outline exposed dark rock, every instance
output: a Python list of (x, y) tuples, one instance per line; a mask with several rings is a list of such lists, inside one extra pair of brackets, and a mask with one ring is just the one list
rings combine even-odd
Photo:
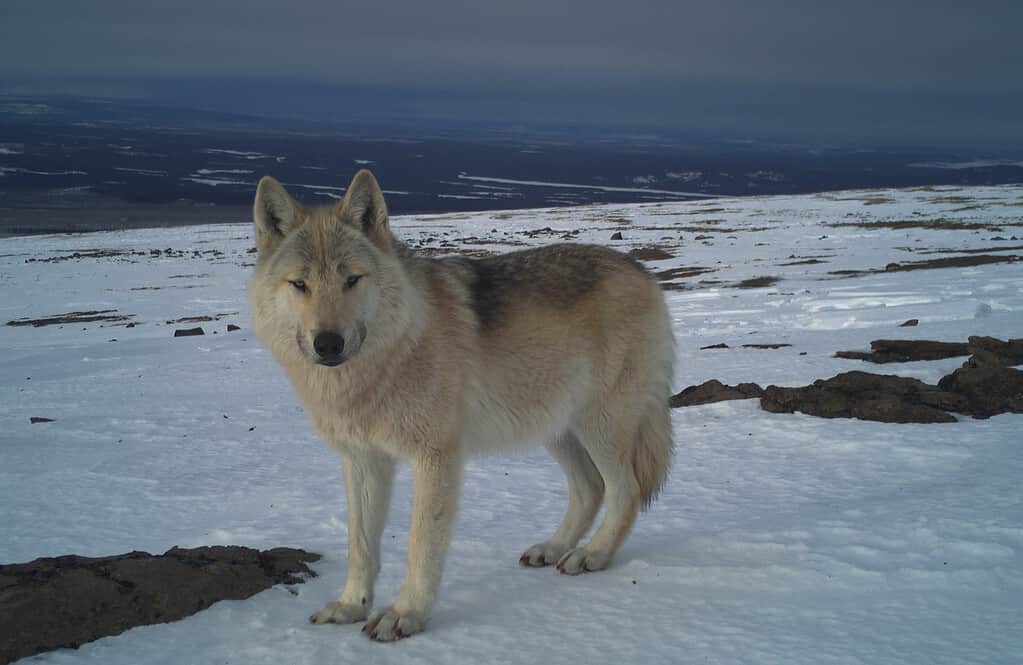
[[(750, 343), (748, 344), (742, 344), (740, 348), (746, 348), (766, 350), (771, 350), (793, 346), (787, 343)], [(731, 348), (728, 344), (723, 343), (716, 344), (700, 347), (700, 350), (723, 349)]]
[(715, 271), (713, 268), (698, 266), (681, 266), (656, 272), (655, 275), (661, 281), (680, 278), (692, 277)]
[(623, 238), (622, 234), (620, 231), (616, 231), (610, 236), (610, 240), (622, 240)]
[(45, 417), (30, 417), (30, 423), (33, 424), (43, 423), (50, 422), (54, 422), (54, 419)]
[(886, 363), (941, 359), (952, 357), (969, 355), (970, 351), (965, 343), (944, 342), (927, 340), (875, 340), (870, 343), (871, 352), (848, 351), (838, 351), (833, 356), (842, 358), (864, 360), (875, 363)]
[(1014, 255), (972, 255), (970, 256), (955, 256), (919, 261), (891, 264), (884, 269), (889, 272), (925, 269), (935, 269), (955, 267), (970, 267), (998, 263), (1011, 263), (1019, 261), (1021, 257)]
[(957, 410), (963, 413), (967, 413), (977, 418), (987, 418), (993, 415), (1009, 412), (1016, 413), (1023, 413), (1023, 372), (1006, 366), (1002, 357), (988, 351), (978, 350), (963, 366), (940, 380), (938, 385), (940, 389), (958, 394), (964, 398), (966, 406)]
[(197, 328), (179, 329), (175, 330), (174, 337), (193, 336), (204, 335), (205, 333), (202, 327), (195, 327)]
[(848, 270), (828, 271), (829, 275), (852, 277), (885, 272), (894, 272), (925, 269), (934, 269), (968, 267), (998, 263), (1012, 263), (1020, 261), (1023, 257), (1019, 255), (985, 255), (958, 256), (944, 257), (929, 260), (895, 263), (889, 263), (882, 269)]
[(998, 358), (1003, 365), (1023, 365), (1023, 338), (1010, 339), (1006, 342), (992, 337), (976, 336), (969, 336), (968, 341), (968, 348), (971, 354), (978, 354), (982, 352), (989, 353)]
[(228, 324), (227, 328), (227, 332), (231, 332), (240, 330), (241, 329), (239, 326), (232, 324)]
[(52, 325), (85, 323), (86, 322), (119, 322), (128, 320), (131, 315), (122, 315), (116, 314), (116, 310), (97, 310), (93, 311), (82, 311), (72, 312), (34, 319), (17, 319), (6, 322), (6, 326), (27, 326), (40, 327)]
[(140, 551), (116, 556), (93, 558), (72, 555), (37, 559), (29, 563), (0, 565), (0, 665), (55, 648), (74, 648), (101, 637), (118, 634), (134, 626), (173, 621), (195, 613), (222, 599), (245, 599), (276, 584), (300, 584), (306, 576), (316, 576), (305, 564), (320, 559), (319, 555), (288, 547), (262, 551), (230, 545), (189, 549), (173, 548), (159, 557)]
[(946, 411), (963, 411), (968, 405), (964, 397), (924, 383), (916, 379), (854, 371), (841, 374), (826, 380), (817, 380), (812, 385), (797, 388), (767, 387), (761, 400), (761, 407), (769, 412), (784, 413), (798, 412), (829, 418), (843, 417), (894, 423), (939, 423), (956, 422), (956, 418)]
[(899, 327), (916, 327), (919, 323), (919, 319), (910, 319), (900, 324), (899, 323)]
[(780, 280), (780, 278), (776, 276), (762, 276), (744, 280), (743, 280), (733, 285), (738, 288), (760, 288), (772, 286)]
[(653, 261), (669, 259), (674, 256), (660, 247), (653, 246), (648, 247), (636, 248), (631, 250), (626, 254), (631, 258), (641, 261)]
[(669, 401), (670, 408), (674, 408), (704, 404), (722, 401), (760, 397), (763, 393), (762, 387), (754, 383), (741, 383), (736, 386), (731, 386), (723, 384), (716, 379), (712, 379), (699, 385), (688, 387), (671, 397)]
[(182, 323), (189, 323), (210, 322), (215, 320), (213, 316), (202, 315), (200, 316), (193, 316), (183, 317), (178, 319), (166, 321), (166, 324), (170, 325)]

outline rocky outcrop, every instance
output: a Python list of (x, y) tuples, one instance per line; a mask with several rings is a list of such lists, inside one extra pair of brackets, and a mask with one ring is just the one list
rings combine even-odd
[(115, 635), (135, 626), (173, 621), (191, 615), (223, 599), (245, 599), (276, 584), (296, 584), (315, 574), (305, 565), (321, 557), (298, 549), (278, 548), (263, 551), (237, 546), (218, 546), (189, 549), (174, 548), (159, 556), (141, 552), (94, 558), (71, 555), (37, 559), (29, 563), (0, 565), (0, 665), (31, 655), (62, 647), (74, 648), (104, 636)]

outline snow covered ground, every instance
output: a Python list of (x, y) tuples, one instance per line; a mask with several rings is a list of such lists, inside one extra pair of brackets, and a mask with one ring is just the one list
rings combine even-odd
[[(544, 452), (471, 461), (466, 473), (460, 517), (438, 605), (426, 633), (388, 646), (369, 642), (355, 626), (312, 626), (306, 616), (334, 597), (344, 580), (346, 524), (339, 462), (317, 439), (275, 363), (250, 333), (246, 285), (252, 260), (249, 224), (0, 240), (0, 322), (103, 309), (126, 320), (0, 327), (0, 562), (71, 553), (95, 555), (211, 544), (300, 547), (324, 554), (318, 577), (291, 589), (276, 587), (245, 601), (226, 601), (177, 623), (150, 626), (25, 661), (52, 663), (690, 663), (1016, 663), (1023, 655), (1023, 415), (937, 425), (900, 425), (762, 412), (754, 399), (674, 410), (677, 457), (665, 492), (637, 526), (609, 571), (574, 578), (518, 566), (520, 551), (547, 536), (559, 522), (567, 494), (559, 468)], [(963, 359), (878, 366), (830, 357), (835, 350), (865, 349), (877, 337), (964, 341), (969, 334), (1023, 337), (1023, 270), (1018, 262), (930, 270), (884, 271), (886, 265), (950, 256), (1023, 254), (1023, 187), (881, 191), (396, 218), (392, 225), (411, 244), (447, 250), (505, 250), (568, 238), (628, 249), (658, 247), (672, 256), (647, 263), (654, 271), (694, 268), (666, 279), (679, 356), (676, 390), (710, 378), (796, 386), (854, 368), (936, 380)], [(403, 576), (411, 487), (407, 470), (399, 475), (384, 547), (377, 602), (390, 601)], [(764, 288), (736, 288), (739, 281), (766, 275), (780, 280)], [(203, 337), (172, 338), (174, 328), (204, 326)], [(788, 343), (778, 350), (734, 348), (744, 343)], [(194, 316), (214, 317), (211, 323), (167, 323)], [(849, 277), (830, 272), (881, 270)], [(723, 341), (733, 348), (699, 350)], [(914, 317), (919, 327), (897, 327)]]

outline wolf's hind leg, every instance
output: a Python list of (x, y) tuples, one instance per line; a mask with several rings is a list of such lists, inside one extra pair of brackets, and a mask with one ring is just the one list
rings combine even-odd
[(590, 427), (580, 432), (580, 439), (593, 463), (603, 480), (605, 491), (605, 515), (599, 527), (586, 545), (569, 550), (556, 562), (559, 572), (575, 575), (583, 572), (601, 570), (607, 567), (615, 553), (630, 531), (641, 506), (641, 493), (634, 466), (632, 452), (636, 428), (633, 420), (626, 429), (616, 427), (611, 433), (599, 427)]
[(531, 546), (520, 556), (520, 563), (525, 566), (540, 567), (554, 564), (569, 550), (574, 547), (591, 526), (599, 509), (604, 491), (604, 482), (589, 455), (573, 434), (567, 432), (548, 443), (546, 447), (562, 468), (568, 482), (569, 494), (568, 509), (559, 528), (548, 541)]
[(348, 514), (348, 572), (344, 588), (339, 598), (309, 617), (312, 623), (355, 623), (366, 619), (372, 607), (374, 582), (380, 567), (380, 541), (388, 510), (395, 464), (391, 459), (381, 453), (365, 450), (347, 450), (341, 453)]

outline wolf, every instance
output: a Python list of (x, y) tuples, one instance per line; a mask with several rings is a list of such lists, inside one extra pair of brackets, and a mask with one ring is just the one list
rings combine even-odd
[[(391, 232), (385, 199), (373, 174), (359, 170), (337, 206), (313, 208), (302, 207), (273, 177), (262, 177), (256, 190), (253, 218), (258, 257), (250, 285), (254, 330), (281, 366), (324, 442), (339, 451), (347, 500), (348, 570), (341, 596), (309, 617), (314, 624), (366, 622), (363, 631), (374, 640), (391, 641), (423, 631), (436, 599), (456, 513), (463, 460), (470, 455), (542, 442), (568, 478), (568, 508), (552, 537), (523, 551), (519, 563), (533, 567), (553, 565), (568, 576), (607, 568), (641, 510), (650, 504), (665, 482), (673, 452), (668, 407), (675, 353), (671, 325), (660, 287), (640, 264), (608, 248), (592, 245), (558, 244), (479, 259), (425, 257), (399, 242)], [(393, 604), (374, 608), (374, 583), (380, 567), (380, 544), (397, 461), (410, 464), (413, 477), (413, 500), (406, 576)], [(585, 545), (578, 545), (591, 526), (603, 501), (606, 511), (602, 522)]]

